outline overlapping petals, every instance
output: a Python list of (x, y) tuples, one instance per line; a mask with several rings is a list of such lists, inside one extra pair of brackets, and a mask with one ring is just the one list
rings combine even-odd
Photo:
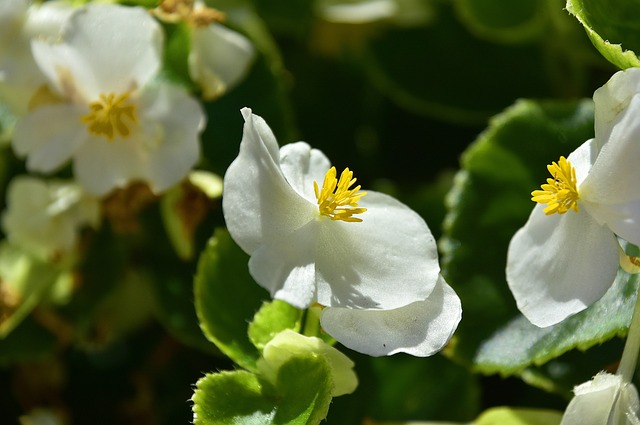
[(636, 244), (640, 243), (640, 188), (637, 184), (640, 179), (640, 168), (636, 165), (640, 159), (640, 149), (637, 142), (640, 132), (637, 117), (640, 112), (640, 70), (633, 69), (619, 72), (603, 87), (594, 94), (596, 105), (596, 138), (586, 142), (570, 155), (568, 160), (576, 170), (579, 212), (569, 211), (564, 214), (545, 215), (542, 205), (536, 205), (526, 223), (514, 236), (509, 247), (507, 267), (507, 281), (521, 311), (533, 324), (543, 327), (553, 325), (586, 308), (601, 297), (612, 284), (619, 266), (618, 237)]
[[(226, 172), (224, 183), (223, 209), (228, 228), (235, 241), (251, 256), (249, 267), (252, 276), (275, 297), (303, 309), (316, 302), (324, 306), (338, 308), (334, 313), (329, 313), (328, 326), (334, 329), (339, 314), (351, 317), (366, 333), (360, 337), (371, 340), (387, 338), (390, 333), (398, 332), (386, 353), (375, 345), (355, 344), (354, 348), (370, 354), (380, 355), (403, 351), (418, 355), (429, 355), (441, 348), (448, 341), (460, 318), (459, 300), (443, 280), (439, 283), (439, 268), (435, 242), (424, 220), (413, 211), (398, 201), (386, 195), (369, 191), (359, 202), (359, 206), (367, 209), (360, 217), (363, 222), (348, 222), (330, 219), (319, 212), (313, 181), (321, 184), (330, 166), (329, 160), (319, 151), (302, 142), (287, 145), (279, 150), (275, 137), (265, 122), (246, 108), (241, 111), (246, 121), (239, 155)], [(430, 332), (429, 328), (437, 317), (442, 317), (444, 332)], [(386, 323), (387, 336), (376, 333), (375, 329), (380, 320)], [(347, 344), (350, 337), (346, 331), (337, 338)], [(410, 330), (404, 326), (412, 319), (415, 324)], [(417, 328), (422, 330), (416, 340), (414, 332)], [(358, 332), (355, 325), (349, 329)], [(447, 311), (439, 315), (440, 308)]]

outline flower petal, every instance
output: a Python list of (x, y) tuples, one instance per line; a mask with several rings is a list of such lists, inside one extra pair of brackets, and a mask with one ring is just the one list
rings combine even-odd
[(368, 208), (360, 217), (364, 221), (354, 223), (322, 219), (316, 257), (318, 296), (318, 302), (324, 306), (388, 309), (401, 307), (426, 298), (434, 288), (439, 274), (439, 266), (435, 241), (427, 225), (421, 217), (408, 207), (390, 196), (374, 192), (369, 192), (361, 199), (360, 206)]
[(262, 245), (252, 253), (249, 263), (249, 269), (256, 282), (269, 291), (273, 298), (282, 300), (298, 308), (308, 308), (315, 298), (315, 245), (318, 227), (316, 221), (312, 221), (301, 228), (278, 239)]
[(33, 41), (32, 47), (35, 60), (43, 71), (58, 90), (68, 96), (80, 96), (87, 100), (97, 99), (100, 93), (121, 93), (144, 86), (158, 71), (161, 63), (163, 36), (159, 24), (142, 8), (103, 4), (96, 4), (83, 7), (73, 13), (63, 31), (62, 42), (55, 44), (44, 41)]
[(252, 114), (250, 109), (245, 108), (241, 111), (245, 120), (244, 131), (239, 154), (227, 170), (224, 179), (223, 210), (226, 223), (232, 237), (245, 252), (252, 254), (260, 244), (268, 244), (272, 241), (276, 241), (298, 229), (316, 217), (318, 213), (317, 206), (300, 196), (287, 182), (279, 166), (279, 151), (275, 137), (262, 118)]
[(583, 310), (601, 297), (612, 284), (618, 268), (618, 244), (615, 236), (609, 228), (599, 225), (584, 209), (578, 213), (571, 211), (563, 215), (556, 214), (548, 216), (543, 212), (543, 205), (536, 205), (527, 222), (514, 236), (509, 244), (506, 274), (508, 283), (520, 310), (532, 323), (540, 327), (546, 327), (557, 323), (570, 316)]
[(246, 37), (219, 24), (215, 23), (206, 27), (196, 28), (192, 31), (191, 50), (188, 61), (190, 75), (193, 80), (199, 83), (203, 90), (203, 96), (209, 100), (219, 96), (239, 83), (245, 76), (255, 56), (255, 50), (250, 42)]
[(314, 181), (318, 183), (319, 188), (321, 188), (326, 173), (332, 165), (327, 157), (320, 151), (312, 148), (305, 142), (298, 142), (285, 145), (280, 150), (280, 164), (282, 172), (286, 179), (296, 192), (311, 202), (317, 205), (317, 200), (314, 190)]
[(13, 138), (13, 148), (18, 156), (27, 156), (27, 168), (31, 171), (49, 173), (54, 171), (65, 163), (86, 140), (88, 136), (85, 128), (79, 119), (83, 111), (74, 105), (66, 104), (57, 104), (41, 107), (30, 113), (18, 121), (15, 128)]
[(460, 299), (440, 275), (434, 289), (427, 299), (400, 308), (389, 310), (363, 310), (329, 307), (324, 310), (321, 319), (321, 325), (327, 332), (342, 344), (349, 348), (362, 353), (374, 356), (392, 355), (401, 352), (422, 357), (430, 356), (441, 350), (451, 338), (461, 318), (462, 312)]

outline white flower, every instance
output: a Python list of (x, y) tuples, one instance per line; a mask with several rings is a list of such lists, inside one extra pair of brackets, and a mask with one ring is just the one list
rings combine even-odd
[(183, 22), (189, 27), (191, 43), (188, 59), (189, 74), (192, 80), (199, 84), (203, 92), (203, 97), (207, 100), (215, 99), (240, 83), (247, 73), (255, 57), (255, 50), (251, 42), (238, 32), (229, 29), (219, 23), (224, 20), (224, 14), (213, 9), (206, 7), (203, 2), (190, 0), (163, 0), (159, 7), (154, 10), (154, 14), (159, 18), (168, 22)]
[(637, 390), (633, 384), (624, 381), (621, 376), (601, 372), (591, 380), (574, 388), (574, 397), (569, 404), (562, 419), (561, 425), (640, 425), (638, 414), (640, 410), (640, 403)]
[(71, 253), (76, 247), (80, 229), (85, 226), (97, 227), (99, 223), (99, 205), (96, 199), (86, 195), (77, 184), (71, 182), (55, 181), (48, 182), (33, 177), (23, 176), (15, 178), (9, 183), (7, 197), (7, 207), (2, 216), (2, 226), (8, 240), (42, 259), (49, 260)]
[(631, 69), (616, 73), (606, 85), (594, 93), (596, 137), (586, 142), (571, 154), (548, 167), (551, 176), (541, 190), (532, 192), (533, 200), (540, 202), (533, 210), (526, 224), (514, 236), (509, 247), (506, 273), (508, 282), (521, 312), (534, 324), (541, 327), (552, 325), (586, 308), (601, 297), (612, 284), (619, 266), (619, 246), (616, 235), (636, 245), (640, 244), (640, 153), (640, 118), (640, 69)]
[(135, 180), (146, 181), (155, 192), (163, 191), (183, 178), (199, 158), (199, 138), (205, 119), (200, 105), (179, 87), (161, 83), (149, 84), (161, 65), (163, 36), (159, 25), (144, 9), (102, 4), (95, 4), (76, 10), (63, 30), (62, 39), (59, 43), (36, 40), (32, 43), (34, 58), (46, 76), (56, 99), (35, 109), (17, 123), (13, 143), (17, 155), (27, 156), (27, 167), (30, 171), (53, 172), (72, 158), (76, 179), (92, 194), (103, 195), (117, 187), (122, 187)]
[(293, 143), (279, 149), (275, 137), (265, 122), (246, 108), (242, 110), (245, 121), (244, 133), (239, 155), (229, 168), (224, 178), (223, 211), (231, 235), (243, 250), (251, 255), (248, 268), (255, 280), (276, 298), (304, 309), (316, 302), (326, 307), (320, 321), (325, 330), (346, 346), (368, 354), (381, 355), (405, 352), (421, 356), (433, 354), (444, 346), (457, 326), (461, 315), (460, 300), (440, 276), (435, 241), (424, 220), (408, 207), (391, 197), (377, 192), (359, 192), (360, 186), (351, 187), (356, 180), (347, 168), (338, 179), (336, 171), (322, 153), (303, 142)]
[(330, 366), (333, 384), (332, 397), (353, 393), (358, 385), (357, 376), (353, 370), (354, 364), (347, 356), (318, 338), (303, 336), (291, 330), (286, 330), (281, 332), (265, 345), (262, 356), (257, 363), (258, 370), (272, 383), (277, 382), (277, 375), (281, 367), (292, 357), (296, 355), (312, 354), (324, 358)]
[(29, 101), (38, 88), (45, 83), (45, 77), (37, 66), (32, 56), (30, 43), (32, 38), (57, 38), (63, 25), (71, 14), (73, 9), (71, 5), (66, 2), (56, 1), (50, 1), (40, 5), (32, 5), (30, 0), (1, 0), (0, 5), (0, 101), (8, 105), (13, 112), (19, 114), (26, 113)]
[(317, 0), (316, 5), (316, 13), (326, 21), (338, 23), (357, 24), (362, 24), (381, 21), (385, 20), (394, 22), (400, 25), (409, 26), (421, 25), (428, 21), (433, 16), (433, 6), (422, 0)]

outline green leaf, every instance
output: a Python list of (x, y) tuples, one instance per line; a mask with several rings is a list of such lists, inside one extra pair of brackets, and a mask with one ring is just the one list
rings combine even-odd
[(497, 407), (486, 410), (472, 423), (475, 425), (551, 425), (560, 424), (563, 413), (549, 410), (503, 407)]
[(274, 388), (256, 375), (246, 371), (225, 372), (207, 375), (197, 382), (193, 399), (194, 425), (264, 424), (293, 425), (318, 424), (325, 418), (330, 404), (332, 384), (329, 365), (321, 356), (305, 355), (293, 357), (281, 367)]
[(201, 328), (207, 338), (214, 343), (224, 353), (241, 366), (255, 371), (255, 363), (259, 356), (259, 352), (251, 342), (247, 334), (247, 325), (260, 307), (263, 300), (268, 297), (267, 293), (254, 282), (248, 271), (248, 257), (232, 240), (226, 230), (216, 229), (215, 233), (208, 243), (199, 260), (194, 285), (195, 306)]
[(517, 1), (505, 0), (457, 0), (453, 3), (461, 20), (477, 36), (491, 41), (503, 43), (520, 43), (530, 41), (542, 35), (546, 29), (549, 17), (547, 13), (548, 6), (546, 1), (532, 0), (521, 0)]
[(640, 60), (638, 56), (640, 49), (640, 18), (637, 12), (640, 7), (640, 0), (630, 0), (614, 2), (604, 2), (600, 0), (567, 0), (566, 9), (577, 18), (584, 27), (593, 44), (604, 57), (612, 63), (622, 69), (640, 66)]
[(57, 346), (57, 339), (53, 334), (34, 321), (31, 317), (27, 317), (6, 337), (0, 340), (0, 366), (8, 366), (19, 362), (38, 361), (43, 360), (53, 355)]
[(572, 349), (585, 350), (595, 345), (600, 344), (616, 336), (626, 336), (637, 297), (637, 288), (640, 281), (640, 274), (630, 275), (620, 269), (613, 284), (603, 297), (587, 309), (551, 327), (539, 328), (533, 325), (523, 316), (516, 317), (480, 346), (474, 361), (478, 370), (485, 373), (517, 374), (530, 365), (540, 365)]
[(281, 300), (274, 300), (269, 302), (265, 302), (255, 316), (249, 327), (248, 332), (249, 338), (254, 345), (260, 350), (279, 333), (284, 330), (289, 329), (296, 331), (300, 331), (302, 316), (302, 310), (296, 308)]
[(472, 361), (480, 343), (516, 314), (515, 303), (506, 283), (505, 274), (507, 246), (512, 236), (526, 221), (534, 205), (530, 198), (530, 192), (544, 182), (548, 174), (546, 165), (563, 155), (567, 155), (593, 135), (593, 107), (591, 101), (573, 102), (542, 102), (522, 100), (492, 119), (489, 127), (462, 155), (462, 167), (447, 198), (448, 212), (444, 225), (444, 234), (440, 241), (442, 268), (445, 278), (455, 288), (462, 300), (465, 317), (458, 328), (450, 352), (466, 362)]

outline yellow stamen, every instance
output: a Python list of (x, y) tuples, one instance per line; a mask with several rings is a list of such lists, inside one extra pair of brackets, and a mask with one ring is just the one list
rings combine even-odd
[[(100, 99), (89, 104), (92, 113), (90, 113), (81, 117), (81, 121), (87, 124), (90, 132), (96, 135), (101, 135), (107, 137), (111, 142), (116, 135), (125, 138), (131, 134), (131, 126), (137, 122), (136, 105), (128, 101), (129, 94), (125, 93), (118, 96), (112, 93), (109, 94), (100, 94)], [(129, 122), (125, 122), (126, 117)]]
[(579, 195), (577, 188), (576, 170), (566, 158), (561, 156), (558, 163), (554, 162), (546, 167), (553, 178), (547, 178), (547, 184), (541, 185), (542, 190), (536, 190), (531, 193), (533, 201), (542, 204), (548, 204), (544, 211), (548, 216), (556, 213), (563, 214), (572, 209), (576, 212), (580, 211), (578, 205)]
[(321, 191), (319, 190), (317, 182), (314, 180), (314, 189), (319, 209), (320, 214), (328, 217), (332, 220), (340, 220), (348, 222), (361, 222), (363, 220), (352, 215), (364, 213), (367, 209), (358, 207), (358, 202), (367, 192), (359, 192), (361, 186), (359, 185), (351, 189), (349, 188), (358, 180), (353, 177), (353, 173), (347, 168), (341, 173), (340, 180), (336, 179), (337, 173), (335, 167), (331, 167), (326, 174), (324, 180)]
[(202, 5), (196, 6), (194, 0), (163, 0), (157, 8), (152, 9), (152, 13), (160, 19), (166, 22), (173, 23), (184, 22), (188, 25), (195, 28), (201, 28), (206, 27), (213, 23), (220, 22), (224, 22), (225, 18), (224, 13), (215, 9)]

